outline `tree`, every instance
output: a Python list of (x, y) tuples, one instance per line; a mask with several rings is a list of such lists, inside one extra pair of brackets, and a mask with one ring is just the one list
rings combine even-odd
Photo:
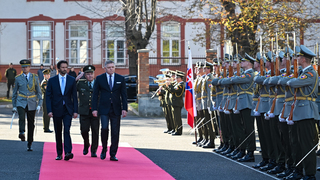
[[(265, 47), (264, 51), (269, 51), (271, 42), (276, 33), (278, 33), (279, 45), (284, 48), (287, 33), (295, 31), (298, 35), (302, 36), (299, 31), (304, 32), (309, 29), (316, 27), (312, 27), (315, 20), (319, 18), (319, 14), (314, 12), (319, 12), (319, 6), (316, 0), (277, 0), (279, 1), (271, 0), (221, 0), (212, 2), (208, 1), (198, 1), (193, 4), (192, 8), (202, 8), (208, 5), (211, 7), (211, 12), (210, 19), (218, 19), (218, 21), (211, 20), (211, 25), (220, 24), (224, 26), (226, 30), (226, 39), (231, 39), (234, 44), (238, 43), (240, 51), (249, 53), (254, 56), (256, 53), (259, 46), (258, 40), (261, 35)], [(223, 39), (213, 39), (224, 43)], [(293, 41), (292, 39), (290, 46), (293, 47)], [(307, 39), (309, 35), (304, 35)]]
[(129, 58), (129, 75), (137, 75), (137, 62), (138, 56), (137, 49), (145, 49), (148, 44), (152, 34), (155, 28), (157, 0), (120, 0), (115, 2), (111, 2), (99, 3), (91, 5), (86, 5), (85, 3), (77, 2), (79, 5), (95, 15), (102, 17), (106, 17), (105, 12), (112, 12), (116, 15), (116, 12), (122, 11), (125, 18), (125, 34), (127, 47)]

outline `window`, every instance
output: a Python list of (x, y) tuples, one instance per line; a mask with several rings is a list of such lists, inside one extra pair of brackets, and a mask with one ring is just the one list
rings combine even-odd
[(89, 54), (89, 42), (90, 44), (89, 37), (89, 27), (87, 22), (72, 22), (68, 23), (68, 35), (69, 39), (67, 39), (67, 47), (68, 51), (67, 52), (69, 63), (74, 65), (76, 64), (80, 65), (84, 65), (88, 64)]
[(29, 56), (31, 60), (33, 65), (38, 65), (42, 64), (46, 65), (50, 65), (52, 61), (52, 51), (53, 53), (52, 46), (52, 23), (40, 23), (36, 22), (38, 23), (30, 23), (29, 32), (29, 44), (28, 42), (29, 48)]
[[(180, 24), (176, 23), (168, 23), (163, 25), (162, 26), (162, 57), (179, 57), (180, 55)], [(162, 60), (162, 64), (180, 64), (180, 59), (171, 59), (167, 58), (169, 59), (164, 59)]]
[(125, 34), (124, 27), (120, 25), (110, 25), (106, 24), (105, 33), (105, 37), (104, 44), (105, 42), (106, 59), (114, 61), (116, 65), (122, 65), (126, 64), (126, 53), (125, 38)]

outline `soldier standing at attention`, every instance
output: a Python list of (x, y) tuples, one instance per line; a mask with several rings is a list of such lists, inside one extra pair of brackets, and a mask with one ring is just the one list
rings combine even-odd
[(301, 152), (301, 156), (296, 160), (300, 161), (300, 157), (304, 157), (310, 151), (312, 152), (302, 161), (303, 169), (296, 169), (287, 179), (298, 179), (302, 178), (302, 174), (304, 169), (305, 174), (304, 179), (315, 179), (317, 159), (315, 150), (312, 151), (311, 150), (315, 147), (318, 142), (318, 137), (316, 125), (316, 121), (314, 120), (319, 120), (319, 115), (318, 108), (315, 101), (317, 97), (318, 93), (318, 75), (311, 64), (311, 59), (316, 56), (314, 53), (303, 45), (300, 46), (300, 51), (298, 54), (298, 64), (301, 65), (303, 69), (301, 73), (298, 78), (293, 78), (287, 82), (288, 86), (296, 89), (296, 98), (294, 108), (292, 114), (292, 119), (287, 118), (288, 125), (296, 124), (297, 127), (295, 132), (291, 134), (291, 138), (293, 142), (297, 143), (298, 152)]
[(45, 133), (52, 133), (53, 131), (49, 129), (50, 121), (50, 117), (48, 115), (46, 107), (46, 93), (47, 83), (50, 77), (50, 69), (47, 69), (42, 72), (44, 77), (43, 81), (41, 82), (41, 86), (39, 87), (41, 87), (43, 102), (43, 128)]
[(172, 95), (172, 111), (174, 126), (175, 133), (172, 133), (172, 135), (182, 135), (182, 129), (183, 131), (181, 115), (181, 110), (184, 105), (183, 100), (183, 94), (185, 89), (185, 85), (183, 80), (182, 79), (184, 76), (184, 72), (178, 71), (176, 73), (176, 82), (174, 85), (169, 82), (167, 82), (167, 86), (165, 87)]
[[(36, 110), (40, 111), (42, 100), (41, 92), (39, 83), (37, 75), (30, 73), (30, 67), (31, 61), (24, 59), (20, 61), (23, 73), (19, 75), (15, 78), (15, 86), (13, 90), (12, 102), (13, 108), (13, 112), (18, 112), (19, 116), (19, 137), (21, 141), (25, 141), (25, 113), (27, 113), (27, 122), (28, 129), (27, 140), (28, 142), (27, 147), (27, 151), (32, 151), (31, 145), (33, 141), (34, 127), (34, 123)], [(38, 103), (37, 101), (38, 98)]]
[(10, 62), (9, 67), (10, 68), (6, 69), (5, 75), (7, 79), (7, 99), (9, 99), (10, 89), (11, 85), (12, 87), (13, 88), (14, 88), (15, 80), (16, 75), (17, 75), (16, 71), (13, 67), (13, 64), (11, 63)]
[(89, 134), (90, 128), (91, 126), (92, 135), (91, 156), (92, 157), (97, 157), (96, 152), (98, 147), (99, 133), (99, 117), (93, 117), (92, 112), (91, 105), (94, 82), (94, 75), (95, 67), (91, 65), (88, 65), (83, 68), (85, 79), (80, 79), (77, 84), (77, 88), (79, 100), (79, 105), (80, 123), (80, 127), (82, 138), (83, 136), (84, 144), (83, 155), (84, 155), (88, 154), (88, 150), (90, 146), (89, 139)]

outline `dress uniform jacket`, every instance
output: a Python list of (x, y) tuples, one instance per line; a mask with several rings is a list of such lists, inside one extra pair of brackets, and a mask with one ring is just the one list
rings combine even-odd
[(222, 76), (218, 77), (217, 77), (212, 80), (212, 86), (215, 87), (216, 95), (215, 100), (215, 104), (214, 109), (216, 110), (219, 106), (220, 102), (221, 103), (223, 96), (223, 88), (222, 86), (218, 84), (219, 80), (220, 80), (224, 77)]
[[(318, 110), (320, 114), (320, 83), (317, 84), (319, 84), (318, 89), (318, 95), (316, 101), (316, 102), (318, 106)], [(319, 83), (320, 78), (320, 76), (318, 81)]]
[(280, 85), (277, 83), (281, 80), (280, 79), (286, 76), (286, 71), (285, 69), (281, 69), (280, 71), (281, 75), (277, 76), (270, 77), (269, 80), (269, 85), (274, 86), (276, 86), (276, 91), (277, 95), (275, 105), (273, 114), (275, 115), (279, 115), (280, 114), (283, 107), (283, 105), (285, 101), (285, 87), (284, 85)]
[(264, 113), (268, 112), (270, 108), (269, 101), (269, 85), (267, 84), (263, 85), (263, 83), (266, 79), (270, 77), (270, 75), (268, 74), (264, 76), (258, 76), (254, 78), (254, 82), (260, 85), (261, 85), (261, 87), (259, 91), (260, 95), (260, 101), (258, 109), (259, 114), (260, 113)]
[[(258, 99), (260, 95), (259, 93), (259, 89), (260, 85), (256, 83), (253, 84), (253, 88), (252, 103), (252, 107), (251, 116), (254, 116), (254, 111), (258, 102)], [(255, 76), (255, 77), (259, 75), (260, 72), (256, 71), (254, 72)]]
[(78, 93), (79, 103), (78, 111), (80, 115), (89, 115), (89, 110), (91, 109), (92, 99), (93, 92), (93, 88), (90, 88), (87, 80), (85, 79), (80, 79), (77, 84), (77, 89)]
[(185, 84), (183, 81), (179, 83), (172, 84), (167, 87), (170, 92), (172, 96), (171, 101), (171, 105), (173, 106), (182, 107), (184, 106), (183, 99), (183, 95), (185, 88)]
[(199, 76), (196, 81), (195, 89), (196, 95), (196, 107), (198, 111), (203, 109), (201, 101), (201, 92), (202, 82), (203, 76)]
[(253, 88), (254, 80), (253, 82), (254, 77), (254, 73), (253, 69), (248, 69), (240, 76), (234, 76), (236, 77), (232, 78), (232, 82), (233, 82), (238, 85), (238, 93), (237, 110), (241, 110), (249, 108), (250, 109), (252, 109), (252, 100)]
[[(36, 110), (36, 109), (38, 105), (42, 106), (42, 95), (37, 75), (35, 74), (30, 73), (29, 80), (27, 81), (24, 74), (21, 74), (15, 77), (15, 86), (13, 90), (13, 92), (12, 103), (13, 107), (21, 107), (26, 108), (26, 106), (28, 106), (28, 110), (31, 111)], [(37, 103), (37, 99), (39, 100)]]
[[(237, 94), (237, 86), (233, 83), (231, 79), (233, 78), (225, 78), (220, 81), (220, 82), (222, 86), (229, 86), (229, 90), (227, 100), (226, 102), (228, 103), (226, 109), (231, 110), (234, 108), (236, 102)], [(237, 72), (233, 73), (236, 74), (236, 73)]]
[(217, 97), (216, 90), (216, 86), (213, 86), (212, 84), (212, 80), (216, 78), (214, 76), (210, 83), (211, 93), (211, 98), (210, 111), (214, 111), (215, 110), (214, 107), (216, 100), (216, 95)]
[(201, 101), (203, 109), (207, 109), (210, 108), (211, 102), (211, 88), (212, 84), (211, 84), (213, 77), (211, 73), (207, 74), (202, 80), (202, 85), (201, 90), (202, 88), (201, 95)]
[(312, 66), (308, 66), (302, 71), (301, 75), (297, 78), (293, 78), (286, 83), (290, 86), (294, 88), (298, 88), (296, 98), (295, 106), (293, 112), (293, 121), (298, 121), (306, 119), (311, 119), (320, 120), (319, 118), (319, 114), (317, 105), (315, 101), (317, 97), (318, 93), (318, 75), (315, 71)]
[(160, 106), (161, 107), (165, 107), (166, 106), (165, 99), (165, 92), (167, 91), (161, 90), (158, 96), (159, 96)]

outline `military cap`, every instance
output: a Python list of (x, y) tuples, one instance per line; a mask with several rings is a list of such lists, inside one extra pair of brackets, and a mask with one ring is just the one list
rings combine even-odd
[(178, 76), (182, 78), (183, 78), (185, 74), (186, 73), (178, 70), (176, 70), (175, 74), (176, 72), (176, 76)]
[(260, 52), (258, 52), (256, 56), (256, 62), (258, 62), (259, 63), (261, 58), (262, 58), (263, 58), (265, 64), (266, 61), (266, 58), (264, 56), (262, 57), (261, 56)]
[(295, 49), (295, 54), (296, 56), (299, 55), (301, 48), (300, 50), (300, 46), (296, 46)]
[(9, 65), (13, 65), (13, 63), (9, 63)]
[(198, 68), (200, 68), (204, 67), (204, 63), (203, 63), (199, 61), (198, 64)]
[(232, 55), (226, 54), (225, 53), (224, 59), (226, 62), (230, 62), (231, 58), (232, 60)]
[(270, 62), (272, 61), (272, 57), (275, 57), (274, 53), (270, 51), (267, 53), (267, 61)]
[(316, 57), (316, 54), (314, 53), (305, 46), (304, 45), (300, 45), (300, 52), (296, 55), (307, 57), (305, 58), (312, 59), (314, 57)]
[(46, 74), (50, 74), (51, 70), (49, 69), (45, 69), (43, 72), (44, 76)]
[(280, 62), (282, 62), (283, 58), (285, 57), (285, 53), (283, 51), (279, 51), (278, 55), (280, 56), (278, 57)]
[(245, 52), (245, 57), (240, 60), (244, 61), (247, 61), (253, 64), (254, 62), (255, 60), (256, 62), (256, 59), (252, 57), (246, 53)]
[(206, 61), (205, 63), (205, 67), (210, 68), (214, 67), (213, 66), (213, 64), (209, 62)]
[(285, 49), (285, 53), (284, 57), (287, 57), (288, 53), (290, 57), (292, 57), (294, 53), (292, 49), (289, 47), (290, 48), (286, 47)]
[(25, 67), (30, 66), (31, 63), (30, 60), (24, 59), (20, 61), (20, 63), (21, 67)]
[(92, 65), (88, 65), (83, 68), (83, 72), (87, 73), (88, 72), (94, 72), (95, 71), (95, 67)]

